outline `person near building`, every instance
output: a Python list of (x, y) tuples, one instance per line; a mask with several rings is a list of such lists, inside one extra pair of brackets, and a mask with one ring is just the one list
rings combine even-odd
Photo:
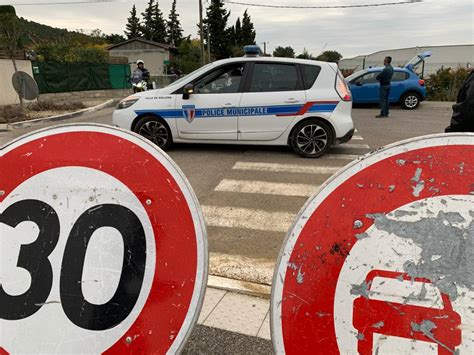
[(453, 112), (450, 124), (445, 130), (445, 132), (474, 132), (474, 69), (471, 69), (471, 71), (459, 90), (456, 102), (452, 107)]
[(144, 61), (140, 59), (136, 61), (137, 65), (137, 68), (133, 71), (131, 79), (132, 83), (133, 84), (137, 84), (141, 82), (141, 81), (145, 81), (147, 85), (150, 78), (150, 73), (144, 66)]
[(389, 97), (391, 82), (393, 76), (394, 70), (391, 64), (392, 60), (391, 56), (387, 56), (384, 60), (384, 65), (385, 67), (381, 73), (377, 75), (376, 80), (380, 81), (380, 97), (379, 101), (381, 110), (380, 114), (375, 117), (379, 118), (388, 117), (389, 115)]

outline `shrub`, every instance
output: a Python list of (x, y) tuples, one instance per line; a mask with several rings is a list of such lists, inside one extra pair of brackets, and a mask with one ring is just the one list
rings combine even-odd
[(86, 107), (82, 102), (75, 101), (69, 102), (57, 102), (50, 100), (44, 101), (37, 101), (32, 103), (28, 108), (32, 111), (62, 111), (77, 110), (82, 109)]
[(341, 72), (344, 78), (345, 78), (351, 75), (355, 72), (355, 69), (340, 69)]
[(454, 69), (448, 68), (440, 68), (435, 74), (431, 74), (426, 81), (427, 95), (428, 100), (435, 101), (455, 101), (459, 90), (463, 82), (467, 77), (469, 73), (469, 69), (463, 68), (458, 68)]
[(9, 122), (18, 121), (26, 118), (25, 114), (21, 109), (19, 105), (7, 105), (0, 108), (0, 123), (5, 123)]

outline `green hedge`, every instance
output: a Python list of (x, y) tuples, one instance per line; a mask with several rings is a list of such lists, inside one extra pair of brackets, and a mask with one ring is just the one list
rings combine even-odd
[(426, 81), (427, 95), (427, 99), (433, 101), (456, 101), (458, 92), (463, 82), (467, 77), (469, 73), (469, 69), (463, 68), (458, 68), (454, 69), (450, 68), (440, 68), (435, 74), (431, 74)]

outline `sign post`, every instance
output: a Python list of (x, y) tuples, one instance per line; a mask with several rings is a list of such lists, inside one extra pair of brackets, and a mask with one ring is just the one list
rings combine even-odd
[(315, 196), (309, 200), (298, 216), (283, 245), (274, 275), (271, 306), (271, 326), (273, 343), (277, 353), (298, 354), (332, 353), (353, 354), (437, 353), (441, 354), (472, 353), (474, 343), (472, 301), (474, 297), (473, 269), (474, 263), (474, 134), (444, 134), (416, 138), (386, 147), (352, 163), (326, 182)]
[(133, 134), (107, 126), (78, 124), (54, 127), (29, 134), (3, 147), (0, 154), (0, 353), (111, 353), (174, 353), (181, 349), (195, 324), (201, 308), (207, 280), (207, 238), (199, 204), (186, 178), (168, 156), (151, 143)]

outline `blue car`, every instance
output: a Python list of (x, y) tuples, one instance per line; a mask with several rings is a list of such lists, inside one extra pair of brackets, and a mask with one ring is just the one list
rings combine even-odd
[[(418, 55), (414, 58), (402, 68), (394, 68), (394, 74), (392, 78), (389, 99), (389, 103), (399, 103), (405, 109), (413, 109), (417, 108), (421, 101), (426, 100), (426, 90), (424, 80), (420, 79), (415, 72), (415, 68), (427, 58), (431, 56), (431, 52), (425, 52)], [(379, 103), (379, 83), (376, 79), (377, 75), (383, 70), (383, 67), (373, 67), (356, 72), (345, 79), (348, 84), (352, 93), (353, 103)]]

